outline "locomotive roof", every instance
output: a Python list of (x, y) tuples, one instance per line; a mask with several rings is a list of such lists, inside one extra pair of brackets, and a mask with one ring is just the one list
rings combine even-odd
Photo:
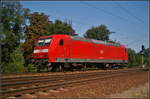
[[(72, 40), (86, 41), (86, 42), (92, 42), (92, 43), (96, 43), (96, 44), (105, 44), (105, 45), (112, 45), (112, 46), (121, 46), (119, 43), (112, 43), (107, 41), (102, 41), (102, 40), (88, 39), (88, 38), (79, 37), (79, 36), (70, 36), (70, 35), (67, 35), (67, 36), (70, 36)], [(50, 35), (50, 36), (43, 36), (39, 38), (52, 37), (52, 36), (56, 36), (56, 35), (65, 35), (65, 34), (54, 34), (54, 35)], [(122, 46), (123, 46), (123, 45)]]
[(76, 40), (85, 41), (94, 43), (98, 44), (102, 44), (116, 46), (120, 46), (120, 44), (118, 43), (111, 43), (107, 41), (97, 40), (93, 39), (89, 39), (77, 36), (71, 36), (71, 39)]

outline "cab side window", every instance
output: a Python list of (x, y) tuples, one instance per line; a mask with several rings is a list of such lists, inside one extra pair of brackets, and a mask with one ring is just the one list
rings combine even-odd
[(60, 46), (63, 46), (64, 44), (64, 40), (62, 38), (59, 43)]

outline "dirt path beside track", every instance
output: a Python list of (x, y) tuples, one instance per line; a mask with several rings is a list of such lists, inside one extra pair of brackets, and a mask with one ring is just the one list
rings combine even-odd
[(142, 85), (140, 85), (136, 87), (134, 87), (128, 90), (124, 91), (121, 93), (113, 94), (108, 97), (113, 98), (148, 98), (149, 99), (150, 98), (149, 95), (149, 83), (148, 82)]

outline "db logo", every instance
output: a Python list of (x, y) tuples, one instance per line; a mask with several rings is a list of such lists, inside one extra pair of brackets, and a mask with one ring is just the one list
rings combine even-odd
[(105, 52), (102, 50), (100, 50), (100, 54), (103, 54)]

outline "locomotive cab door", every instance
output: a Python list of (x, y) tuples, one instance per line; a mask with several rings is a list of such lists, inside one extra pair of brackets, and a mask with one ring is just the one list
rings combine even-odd
[(58, 49), (60, 57), (63, 58), (67, 59), (68, 57), (69, 59), (70, 53), (69, 55), (70, 51), (70, 46), (68, 40), (69, 39), (60, 39), (59, 42), (59, 49)]
[(60, 58), (64, 58), (65, 56), (65, 52), (64, 39), (60, 39), (59, 42), (59, 46), (58, 53), (56, 54), (58, 54)]

